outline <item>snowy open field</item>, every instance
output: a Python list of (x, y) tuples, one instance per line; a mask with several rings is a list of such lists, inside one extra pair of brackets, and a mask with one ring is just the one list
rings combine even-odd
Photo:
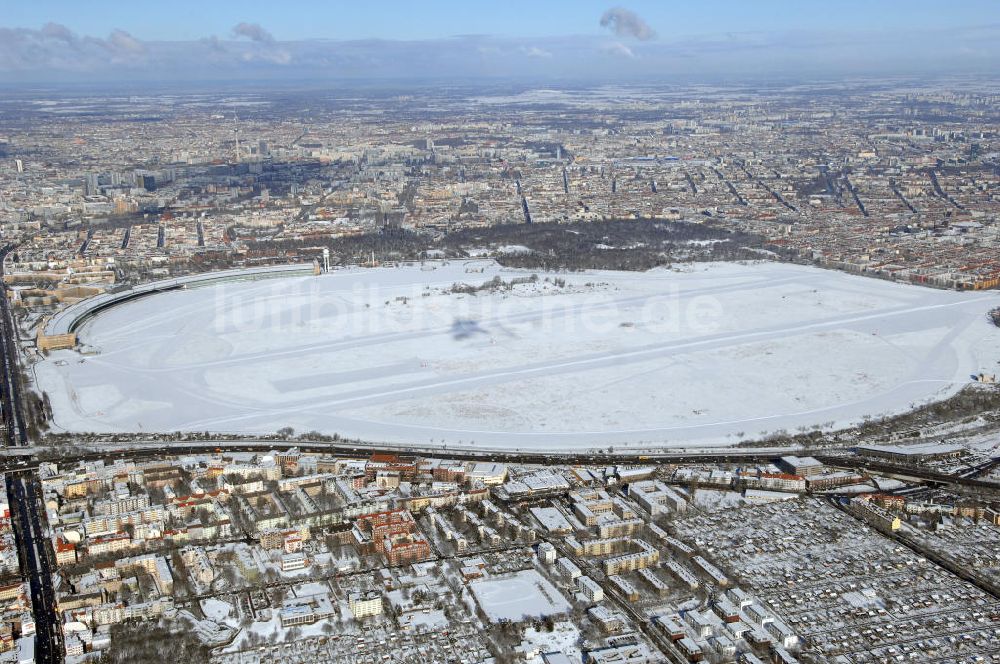
[(73, 431), (197, 431), (272, 432), (285, 426), (377, 441), (509, 448), (678, 447), (731, 444), (777, 430), (856, 422), (864, 416), (906, 411), (912, 404), (953, 394), (979, 371), (995, 372), (1000, 354), (1000, 331), (986, 321), (986, 311), (1000, 304), (1000, 293), (952, 293), (896, 284), (806, 267), (772, 263), (693, 265), (679, 272), (538, 274), (538, 280), (474, 294), (449, 292), (455, 282), (478, 286), (496, 277), (526, 281), (532, 272), (506, 270), (486, 260), (394, 268), (338, 270), (328, 275), (233, 283), (158, 294), (115, 307), (88, 321), (80, 331), (81, 342), (97, 352), (57, 351), (35, 367), (37, 383), (51, 398), (56, 428)]
[(480, 607), (491, 622), (511, 621), (516, 622), (567, 613), (571, 610), (570, 604), (556, 588), (536, 571), (532, 569), (498, 577), (482, 579), (471, 582), (469, 586)]

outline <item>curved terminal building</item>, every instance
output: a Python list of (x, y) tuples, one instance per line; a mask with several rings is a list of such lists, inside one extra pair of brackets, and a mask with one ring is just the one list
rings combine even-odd
[(225, 282), (246, 281), (293, 276), (300, 276), (319, 273), (319, 267), (315, 262), (218, 271), (155, 281), (119, 290), (113, 290), (77, 302), (56, 313), (40, 327), (36, 339), (38, 349), (43, 351), (73, 348), (77, 344), (76, 332), (84, 322), (101, 312), (119, 304), (154, 294), (168, 291), (214, 285)]

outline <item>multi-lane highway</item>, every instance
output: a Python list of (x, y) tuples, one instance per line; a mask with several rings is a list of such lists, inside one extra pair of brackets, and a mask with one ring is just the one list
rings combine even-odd
[(6, 483), (15, 529), (15, 534), (21, 557), (22, 573), (28, 580), (36, 626), (35, 649), (35, 661), (41, 663), (62, 662), (61, 634), (52, 579), (52, 563), (48, 555), (47, 540), (39, 515), (41, 508), (40, 494), (32, 478), (7, 474)]
[[(19, 551), (22, 575), (28, 579), (36, 628), (35, 643), (35, 661), (41, 664), (62, 662), (61, 627), (56, 610), (56, 601), (52, 578), (52, 562), (49, 557), (47, 538), (42, 523), (44, 508), (33, 476), (9, 472), (5, 479), (15, 536)], [(25, 446), (29, 443), (20, 394), (16, 331), (7, 296), (6, 286), (2, 284), (3, 262), (12, 249), (11, 244), (0, 249), (0, 343), (2, 358), (2, 375), (0, 381), (4, 430), (4, 442), (8, 447)]]
[(18, 361), (16, 345), (17, 335), (8, 299), (6, 286), (3, 282), (3, 265), (7, 255), (14, 249), (12, 244), (0, 248), (0, 313), (0, 363), (2, 363), (2, 376), (0, 376), (0, 398), (2, 402), (3, 423), (6, 430), (6, 441), (8, 445), (26, 445), (28, 441), (24, 424), (25, 420), (20, 392)]
[(821, 454), (815, 457), (828, 466), (849, 469), (910, 482), (917, 482), (948, 487), (953, 490), (975, 491), (987, 496), (1000, 495), (1000, 485), (985, 480), (977, 479), (973, 476), (980, 471), (994, 467), (998, 460), (994, 459), (981, 464), (974, 469), (976, 473), (968, 474), (948, 474), (929, 468), (921, 467), (911, 464), (900, 464), (865, 458), (840, 456), (835, 457)]
[[(559, 452), (453, 448), (393, 445), (355, 441), (326, 442), (295, 440), (289, 441), (264, 438), (249, 438), (226, 440), (191, 440), (180, 442), (137, 438), (127, 442), (100, 442), (76, 445), (72, 450), (51, 459), (63, 463), (74, 463), (127, 456), (131, 459), (148, 459), (169, 455), (248, 452), (260, 454), (294, 448), (302, 452), (362, 458), (377, 454), (430, 457), (445, 457), (451, 460), (496, 462), (512, 464), (617, 465), (652, 464), (735, 463), (754, 463), (769, 462), (784, 454), (812, 455), (813, 451), (805, 448), (763, 448), (700, 450), (673, 450), (666, 452)], [(0, 450), (0, 470), (8, 469), (21, 471), (36, 468), (39, 462), (45, 460), (43, 452), (52, 452), (42, 448), (21, 447)]]

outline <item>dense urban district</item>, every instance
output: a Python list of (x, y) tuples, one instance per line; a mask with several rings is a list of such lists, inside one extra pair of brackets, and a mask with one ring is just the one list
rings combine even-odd
[[(0, 226), (8, 239), (19, 238), (7, 278), (51, 283), (30, 296), (49, 303), (92, 281), (140, 279), (223, 265), (246, 265), (294, 259), (321, 260), (321, 246), (330, 247), (334, 263), (383, 262), (436, 253), (463, 255), (511, 237), (510, 225), (623, 220), (676, 222), (758, 237), (754, 242), (734, 234), (731, 254), (772, 252), (805, 261), (904, 281), (956, 288), (990, 288), (1000, 283), (998, 247), (1000, 107), (995, 80), (953, 80), (945, 82), (888, 81), (791, 86), (769, 90), (711, 87), (544, 90), (439, 89), (404, 93), (329, 92), (75, 96), (45, 91), (8, 94), (0, 103)], [(615, 228), (572, 247), (575, 253), (610, 253), (579, 263), (627, 261), (616, 254), (648, 239)], [(655, 245), (634, 260), (645, 267), (684, 259), (685, 253)], [(541, 228), (519, 243), (541, 252), (552, 239)], [(60, 278), (68, 268), (79, 274), (74, 280)]]
[[(40, 462), (8, 480), (9, 491), (26, 490), (46, 525), (36, 549), (52, 579), (52, 596), (40, 600), (62, 629), (53, 646), (67, 661), (358, 662), (498, 662), (636, 664), (659, 662), (776, 662), (994, 661), (1000, 628), (1000, 514), (994, 506), (1000, 489), (995, 436), (948, 444), (858, 446), (853, 454), (825, 454), (820, 458), (759, 452), (608, 464), (508, 463), (386, 453), (363, 456), (304, 451), (318, 446), (280, 443), (268, 452), (226, 451), (228, 444), (181, 453), (161, 445), (137, 455), (98, 453), (76, 459)], [(17, 552), (8, 514), (5, 533), (3, 639), (11, 657), (31, 662), (33, 637), (44, 614), (17, 576)]]
[[(59, 92), (10, 88), (0, 100), (0, 220), (3, 291), (0, 308), (5, 483), (0, 488), (0, 662), (99, 662), (556, 664), (1000, 662), (1000, 355), (1000, 97), (995, 79), (954, 78), (946, 81), (894, 79), (772, 86), (679, 86), (546, 89), (504, 87), (409, 89)], [(597, 444), (564, 427), (557, 443), (544, 440), (559, 412), (588, 426), (611, 407), (600, 391), (588, 401), (544, 383), (510, 390), (506, 411), (488, 394), (463, 403), (461, 417), (526, 422), (534, 443), (492, 447), (444, 438), (373, 440), (292, 426), (294, 412), (326, 416), (347, 401), (382, 407), (392, 393), (425, 390), (431, 405), (449, 404), (453, 384), (519, 373), (545, 375), (589, 362), (598, 365), (585, 387), (616, 394), (639, 414), (618, 415), (609, 436), (679, 405), (696, 429), (711, 413), (683, 399), (715, 395), (750, 421), (765, 392), (800, 418), (795, 429), (732, 432), (711, 446), (652, 437), (633, 445)], [(301, 301), (326, 283), (326, 299), (378, 328), (340, 338), (308, 317), (237, 325), (231, 299), (191, 295), (238, 281), (243, 304)], [(653, 320), (633, 318), (630, 308), (670, 287), (714, 296), (727, 307), (716, 328), (658, 332), (664, 347), (651, 347)], [(407, 294), (372, 305), (328, 286), (337, 278), (382, 284), (414, 281), (425, 311), (447, 311), (457, 301), (489, 302), (507, 337), (470, 318), (417, 328)], [(619, 307), (613, 330), (577, 329), (577, 338), (535, 330), (516, 370), (505, 366), (546, 302), (569, 302), (563, 311)], [(878, 381), (884, 372), (908, 385), (934, 383), (936, 399), (913, 391), (910, 410), (827, 421), (814, 397), (876, 402), (895, 387)], [(668, 395), (641, 353), (656, 351), (694, 387)], [(306, 343), (342, 355), (287, 363), (260, 382), (263, 364), (299, 353)], [(123, 426), (140, 412), (172, 413), (185, 426)], [(106, 385), (83, 386), (113, 373), (137, 376), (116, 402)], [(233, 359), (233, 347), (252, 356), (221, 379), (210, 370)], [(682, 347), (718, 344), (717, 354), (670, 355)], [(300, 291), (268, 290), (265, 275)], [(200, 430), (201, 412), (227, 415)], [(199, 318), (213, 302), (230, 316)], [(187, 401), (156, 402), (168, 387)], [(388, 411), (368, 410), (368, 419), (384, 425)], [(794, 346), (808, 331), (812, 351)], [(404, 402), (392, 418), (417, 412)]]

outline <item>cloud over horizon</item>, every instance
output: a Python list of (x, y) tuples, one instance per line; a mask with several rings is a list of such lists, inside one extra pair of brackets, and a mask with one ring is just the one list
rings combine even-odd
[(637, 57), (633, 50), (623, 43), (614, 41), (601, 44), (600, 49), (603, 52), (611, 55), (633, 59)]
[(647, 41), (656, 37), (656, 32), (640, 17), (635, 12), (619, 6), (607, 10), (600, 19), (600, 26), (610, 29), (617, 37), (628, 37), (643, 41)]
[(235, 37), (245, 37), (254, 42), (263, 43), (272, 43), (275, 41), (273, 35), (262, 27), (261, 25), (256, 23), (241, 22), (233, 27), (232, 32)]
[(672, 39), (654, 39), (655, 32), (638, 17), (616, 8), (605, 23), (610, 35), (570, 35), (529, 38), (469, 35), (423, 40), (315, 40), (279, 41), (259, 23), (235, 23), (228, 38), (212, 35), (190, 41), (146, 41), (118, 28), (101, 37), (79, 35), (60, 23), (48, 23), (38, 28), (0, 28), (0, 82), (61, 81), (168, 81), (325, 79), (392, 80), (443, 78), (466, 79), (627, 80), (659, 80), (670, 77), (753, 77), (827, 74), (972, 72), (989, 73), (1000, 70), (1000, 25), (918, 31), (800, 31), (731, 33)]
[(142, 42), (127, 32), (116, 28), (105, 39), (78, 35), (64, 25), (49, 22), (37, 30), (22, 28), (0, 28), (0, 74), (48, 69), (69, 72), (85, 72), (94, 70), (98, 66), (122, 66), (142, 64), (147, 50)]

